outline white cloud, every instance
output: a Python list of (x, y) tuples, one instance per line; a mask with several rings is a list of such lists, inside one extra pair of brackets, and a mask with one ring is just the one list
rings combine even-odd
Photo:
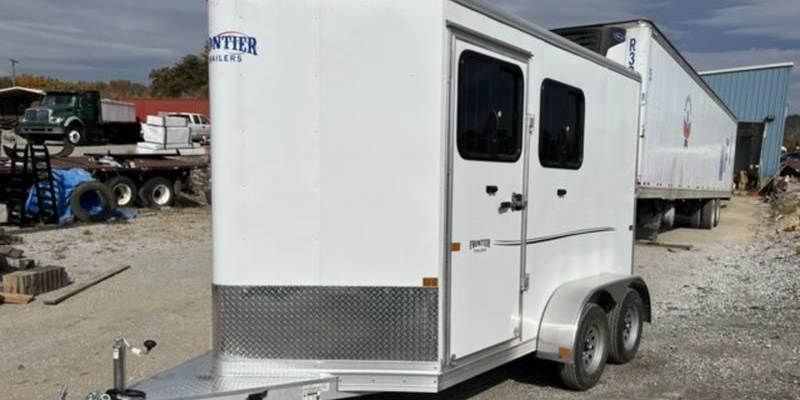
[(35, 0), (4, 0), (0, 21), (0, 60), (10, 57), (20, 60), (17, 72), (50, 75), (56, 77), (75, 77), (88, 80), (118, 78), (146, 81), (150, 69), (171, 65), (186, 54), (200, 52), (206, 35), (206, 3), (198, 0), (171, 1), (155, 0), (73, 0), (69, 1)]
[(724, 29), (724, 33), (755, 36), (786, 40), (800, 40), (800, 26), (798, 22), (800, 18), (800, 3), (796, 0), (749, 0), (745, 3), (713, 10), (710, 17), (692, 21), (697, 24)]
[(800, 49), (758, 49), (753, 49), (719, 52), (687, 52), (683, 54), (698, 71), (769, 64), (774, 63), (795, 62), (790, 79), (789, 96), (788, 100), (790, 113), (800, 113)]

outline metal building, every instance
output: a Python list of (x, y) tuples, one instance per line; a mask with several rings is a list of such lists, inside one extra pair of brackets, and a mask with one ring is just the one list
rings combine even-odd
[(793, 63), (774, 64), (701, 72), (700, 74), (739, 119), (734, 167), (734, 173), (744, 170), (760, 177), (768, 177), (774, 175), (778, 170), (784, 133), (785, 118), (787, 113), (788, 91)]

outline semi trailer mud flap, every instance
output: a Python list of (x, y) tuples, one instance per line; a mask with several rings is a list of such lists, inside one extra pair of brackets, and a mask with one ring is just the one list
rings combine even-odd
[(338, 392), (338, 378), (325, 374), (282, 374), (274, 376), (218, 376), (212, 373), (213, 360), (210, 352), (135, 384), (132, 389), (144, 392), (147, 400), (205, 399), (226, 400), (259, 400), (263, 399), (276, 400), (325, 400), (349, 397), (353, 395)]

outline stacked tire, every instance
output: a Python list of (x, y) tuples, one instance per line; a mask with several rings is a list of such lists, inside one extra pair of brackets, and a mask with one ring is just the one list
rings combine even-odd
[(76, 219), (83, 222), (100, 222), (107, 221), (112, 215), (117, 206), (116, 199), (109, 187), (102, 183), (94, 181), (79, 184), (73, 191), (70, 197), (70, 205)]

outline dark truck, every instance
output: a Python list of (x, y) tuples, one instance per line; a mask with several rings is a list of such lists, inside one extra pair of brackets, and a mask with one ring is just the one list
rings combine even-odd
[(135, 108), (133, 104), (100, 98), (99, 91), (51, 91), (46, 93), (39, 106), (27, 109), (19, 125), (18, 133), (33, 143), (40, 144), (47, 140), (65, 140), (74, 145), (97, 143), (136, 143), (139, 139), (140, 125), (135, 116)]

